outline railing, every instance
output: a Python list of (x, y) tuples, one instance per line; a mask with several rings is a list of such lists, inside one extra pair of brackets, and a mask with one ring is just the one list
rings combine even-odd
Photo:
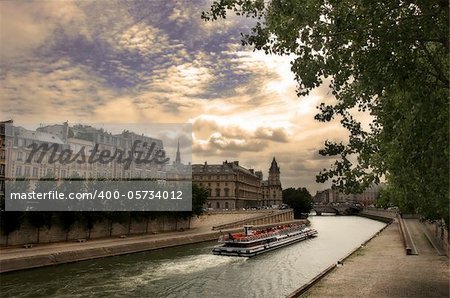
[(237, 221), (230, 223), (219, 225), (212, 228), (214, 230), (220, 230), (230, 228), (243, 226), (244, 224), (248, 224), (252, 222), (256, 222), (256, 221), (274, 216), (281, 215), (285, 213), (288, 213), (293, 212), (291, 208), (286, 210), (272, 211), (269, 213), (263, 214), (263, 215), (245, 219)]
[(253, 235), (242, 237), (230, 239), (230, 237), (226, 235), (220, 236), (219, 239), (220, 242), (228, 241), (233, 240), (233, 242), (248, 242), (265, 238), (269, 238), (269, 237), (281, 235), (288, 234), (292, 232), (297, 232), (302, 230), (307, 226), (303, 225), (299, 225), (299, 226), (292, 227), (278, 230), (271, 232), (264, 233)]

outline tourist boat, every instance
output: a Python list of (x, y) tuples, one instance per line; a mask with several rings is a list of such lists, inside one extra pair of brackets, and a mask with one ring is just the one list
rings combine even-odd
[(257, 230), (253, 230), (253, 226), (244, 226), (244, 233), (236, 233), (220, 236), (219, 241), (220, 245), (214, 247), (213, 254), (218, 255), (233, 256), (250, 257), (298, 242), (312, 237), (316, 237), (318, 233), (316, 230), (309, 228), (302, 224), (289, 224)]

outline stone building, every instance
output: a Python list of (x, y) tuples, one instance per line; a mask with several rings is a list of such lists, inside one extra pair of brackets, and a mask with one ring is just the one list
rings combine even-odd
[(177, 148), (176, 155), (174, 161), (171, 166), (170, 164), (165, 165), (164, 170), (165, 171), (167, 180), (171, 180), (190, 181), (192, 180), (192, 170), (191, 161), (186, 164), (183, 163), (181, 158), (180, 145), (179, 140), (177, 143)]
[[(12, 120), (7, 120), (9, 121), (1, 121), (0, 124), (0, 202), (3, 204), (5, 193), (5, 185), (6, 165), (6, 152), (7, 142), (6, 137), (10, 128), (12, 124)], [(0, 206), (1, 209), (4, 206)]]
[[(32, 149), (30, 145), (35, 143), (37, 147), (42, 144), (47, 144), (51, 148), (55, 147), (55, 159), (57, 159), (61, 151), (70, 147), (59, 137), (46, 132), (29, 130), (21, 127), (11, 126), (12, 134), (10, 138), (7, 138), (8, 142), (6, 148), (6, 177), (11, 178), (21, 178), (37, 179), (48, 176), (54, 176), (59, 178), (69, 176), (70, 165), (57, 163), (50, 163), (49, 160), (53, 154), (48, 154), (41, 158), (39, 153), (31, 156)], [(53, 153), (53, 150), (48, 151)]]
[(229, 162), (225, 161), (221, 164), (196, 164), (192, 166), (192, 176), (193, 182), (209, 189), (209, 195), (206, 208), (219, 209), (226, 209), (230, 210), (237, 209), (269, 206), (274, 205), (280, 205), (282, 201), (282, 191), (280, 177), (280, 170), (274, 157), (270, 168), (268, 180), (263, 180), (263, 175), (261, 171), (257, 171), (240, 166), (238, 161)]
[(221, 164), (196, 164), (192, 165), (192, 174), (193, 182), (209, 189), (209, 196), (207, 202), (207, 208), (220, 209), (236, 209), (256, 207), (260, 206), (262, 197), (261, 189), (262, 176), (262, 172), (254, 171), (254, 169), (247, 169), (239, 165), (238, 161), (229, 162), (225, 161)]
[[(134, 133), (126, 130), (119, 134), (113, 134), (104, 130), (85, 125), (78, 125), (70, 126), (66, 123), (39, 127), (35, 131), (11, 125), (12, 134), (9, 142), (5, 148), (6, 153), (2, 153), (7, 161), (5, 167), (5, 173), (7, 177), (23, 177), (35, 180), (50, 175), (58, 179), (68, 178), (75, 175), (85, 178), (165, 178), (164, 168), (165, 164), (150, 164), (134, 162), (140, 151), (142, 156), (149, 150), (150, 144), (154, 146), (150, 160), (158, 150), (164, 150), (162, 140), (157, 139)], [(129, 166), (115, 158), (110, 162), (86, 162), (92, 153), (97, 160), (103, 150), (107, 150), (112, 155), (118, 152), (122, 152), (123, 160), (129, 157), (130, 152), (134, 152), (133, 159)], [(54, 159), (57, 162), (49, 162), (53, 148), (41, 159), (39, 158), (41, 151), (30, 158), (31, 144), (41, 145), (46, 143), (50, 148), (56, 147)], [(72, 157), (83, 151), (78, 157), (79, 162), (59, 163), (59, 156), (63, 150), (72, 152)]]
[(268, 180), (264, 180), (262, 183), (262, 206), (282, 205), (282, 189), (280, 177), (280, 169), (274, 156), (271, 165), (269, 169), (269, 173)]
[(385, 187), (385, 183), (380, 183), (379, 185), (373, 184), (366, 189), (361, 193), (355, 193), (347, 194), (334, 188), (331, 188), (320, 191), (318, 191), (314, 197), (314, 202), (320, 204), (345, 203), (358, 203), (364, 206), (366, 206), (374, 204), (378, 197), (381, 190)]

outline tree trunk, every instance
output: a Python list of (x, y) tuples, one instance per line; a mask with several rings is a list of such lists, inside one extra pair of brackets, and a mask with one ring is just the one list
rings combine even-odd
[(163, 223), (162, 228), (163, 233), (165, 230), (165, 217), (167, 216), (162, 216), (162, 225)]
[(128, 236), (130, 234), (131, 230), (131, 220), (132, 222), (131, 212), (129, 215), (128, 230)]

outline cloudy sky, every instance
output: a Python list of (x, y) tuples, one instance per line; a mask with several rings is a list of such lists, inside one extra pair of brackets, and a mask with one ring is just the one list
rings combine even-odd
[(71, 123), (193, 123), (193, 163), (220, 163), (224, 160), (239, 160), (242, 165), (262, 170), (266, 178), (273, 155), (277, 158), (281, 171), (283, 187), (306, 186), (312, 193), (329, 185), (315, 184), (315, 176), (320, 170), (330, 165), (333, 161), (322, 157), (316, 153), (326, 139), (339, 140), (346, 135), (337, 123), (325, 124), (313, 120), (318, 103), (334, 100), (326, 85), (315, 90), (308, 97), (297, 98), (295, 91), (295, 82), (290, 70), (289, 57), (267, 56), (240, 45), (240, 32), (248, 32), (251, 21), (233, 16), (217, 23), (206, 23), (200, 19), (201, 11), (209, 9), (210, 0), (182, 1), (154, 1), (34, 1), (0, 1), (0, 49), (1, 119), (12, 118), (17, 125), (29, 123), (60, 123), (67, 120)]

